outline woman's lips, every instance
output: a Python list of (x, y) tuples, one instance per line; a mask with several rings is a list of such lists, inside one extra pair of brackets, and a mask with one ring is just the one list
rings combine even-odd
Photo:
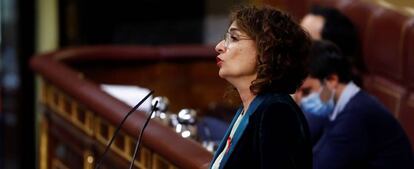
[(217, 66), (221, 67), (221, 65), (223, 61), (218, 57), (216, 57), (216, 60)]

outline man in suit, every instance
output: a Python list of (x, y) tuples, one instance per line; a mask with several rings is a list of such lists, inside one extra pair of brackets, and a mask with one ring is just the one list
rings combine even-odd
[(311, 113), (325, 120), (319, 124), (324, 129), (320, 133), (320, 138), (314, 140), (313, 153), (313, 163), (314, 169), (380, 169), (384, 168), (413, 169), (413, 155), (411, 146), (407, 137), (399, 123), (385, 107), (373, 97), (362, 90), (351, 81), (351, 67), (349, 63), (334, 44), (327, 41), (316, 41), (313, 45), (309, 67), (310, 75), (302, 87), (301, 91), (307, 90), (307, 93), (303, 93), (299, 99), (300, 106), (305, 113)]

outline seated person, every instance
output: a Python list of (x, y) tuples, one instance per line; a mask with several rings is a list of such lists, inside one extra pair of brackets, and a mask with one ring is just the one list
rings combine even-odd
[(311, 142), (314, 146), (323, 133), (324, 127), (328, 123), (328, 118), (326, 118), (326, 114), (331, 113), (325, 110), (332, 111), (325, 108), (319, 103), (307, 102), (304, 101), (313, 97), (309, 94), (315, 95), (322, 90), (320, 80), (308, 77), (307, 77), (302, 85), (294, 95), (294, 98), (301, 108), (303, 112), (308, 123), (309, 128), (311, 136)]
[(338, 46), (343, 53), (344, 56), (349, 59), (352, 65), (353, 79), (356, 84), (361, 87), (362, 85), (362, 80), (361, 75), (366, 71), (363, 60), (360, 53), (360, 43), (358, 38), (358, 34), (355, 27), (351, 21), (344, 15), (338, 10), (334, 8), (323, 7), (317, 6), (313, 6), (311, 9), (309, 14), (305, 15), (301, 22), (302, 27), (308, 31), (314, 40), (328, 40), (332, 42)]
[(367, 93), (362, 90), (351, 81), (351, 68), (349, 63), (334, 44), (327, 41), (316, 41), (313, 45), (309, 66), (309, 75), (307, 83), (310, 88), (307, 96), (302, 95), (299, 101), (302, 108), (309, 111), (318, 111), (313, 114), (325, 118), (326, 122), (323, 127), (323, 131), (320, 138), (313, 147), (313, 163), (314, 169), (357, 169), (361, 168), (368, 169), (392, 169), (414, 169), (414, 161), (412, 149), (409, 141), (404, 131), (397, 120), (393, 116), (381, 103)]
[[(313, 40), (327, 40), (332, 42), (339, 47), (343, 54), (349, 61), (351, 64), (352, 79), (354, 83), (360, 87), (363, 87), (362, 79), (362, 75), (365, 71), (365, 67), (360, 52), (359, 47), (360, 45), (356, 29), (351, 21), (337, 9), (333, 8), (319, 6), (315, 5), (311, 9), (309, 13), (305, 15), (301, 22), (301, 26), (308, 31)], [(311, 138), (313, 145), (319, 138), (323, 131), (323, 126), (327, 122), (327, 118), (320, 118), (320, 115), (317, 110), (304, 110), (305, 117), (307, 118), (311, 134)], [(320, 90), (318, 83), (307, 78), (299, 91), (295, 93), (296, 100), (301, 97), (303, 91), (305, 95), (311, 91), (308, 89)]]

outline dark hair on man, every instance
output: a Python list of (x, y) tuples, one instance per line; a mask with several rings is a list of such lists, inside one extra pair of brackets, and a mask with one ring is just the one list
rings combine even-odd
[[(310, 13), (314, 15), (318, 15), (323, 17), (325, 21), (321, 34), (322, 39), (331, 41), (337, 45), (344, 53), (345, 57), (356, 57), (360, 55), (359, 48), (360, 44), (359, 43), (358, 34), (356, 29), (353, 24), (348, 18), (335, 8), (323, 7), (314, 5), (316, 6), (312, 6)], [(349, 58), (352, 60), (353, 58)]]
[(310, 57), (309, 69), (309, 73), (311, 77), (316, 78), (322, 81), (326, 79), (331, 75), (335, 74), (339, 77), (339, 82), (343, 83), (347, 83), (351, 81), (352, 77), (351, 66), (349, 62), (342, 54), (340, 49), (333, 43), (328, 41), (321, 40), (319, 41), (314, 41), (312, 45)]
[(362, 73), (366, 72), (366, 68), (361, 52), (360, 47), (360, 43), (357, 30), (354, 25), (349, 19), (349, 18), (335, 8), (316, 6), (312, 6), (310, 13), (314, 15), (318, 15), (323, 17), (325, 21), (324, 25), (321, 32), (321, 39), (328, 40), (334, 43), (340, 48), (343, 53), (343, 56), (350, 62), (351, 66), (352, 75), (352, 79), (358, 86), (363, 87)]
[(270, 92), (293, 93), (300, 87), (307, 74), (306, 68), (311, 42), (309, 35), (287, 14), (269, 6), (240, 6), (231, 13), (230, 23), (235, 21), (238, 27), (250, 37), (255, 40), (258, 53), (258, 76), (252, 83), (250, 90), (254, 93)]

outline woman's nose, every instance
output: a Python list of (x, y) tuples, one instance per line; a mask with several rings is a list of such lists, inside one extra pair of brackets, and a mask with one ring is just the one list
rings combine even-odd
[(215, 50), (219, 53), (223, 53), (225, 50), (224, 44), (224, 40), (221, 41), (216, 45)]

